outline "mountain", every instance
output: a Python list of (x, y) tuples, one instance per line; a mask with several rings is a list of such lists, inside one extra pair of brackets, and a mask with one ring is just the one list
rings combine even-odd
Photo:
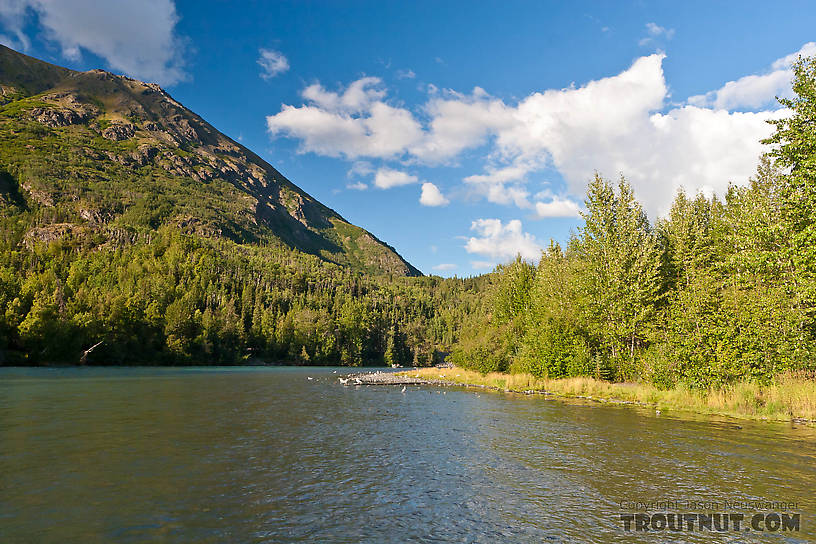
[(90, 244), (120, 243), (161, 227), (172, 226), (182, 232), (208, 238), (226, 238), (239, 244), (285, 246), (359, 272), (405, 276), (422, 275), (391, 247), (314, 199), (253, 152), (232, 140), (178, 102), (159, 86), (100, 70), (78, 72), (50, 64), (0, 46), (0, 205), (28, 212), (24, 244), (68, 238)]

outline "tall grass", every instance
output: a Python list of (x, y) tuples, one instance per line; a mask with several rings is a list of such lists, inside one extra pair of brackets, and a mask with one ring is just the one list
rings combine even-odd
[(483, 375), (477, 372), (454, 367), (450, 368), (421, 368), (404, 373), (426, 379), (468, 385), (483, 386), (500, 390), (518, 392), (544, 392), (568, 398), (590, 398), (601, 401), (629, 402), (650, 405), (662, 410), (681, 410), (751, 419), (762, 419), (787, 421), (796, 419), (816, 421), (816, 381), (812, 377), (783, 375), (768, 385), (745, 381), (722, 389), (696, 390), (681, 386), (668, 390), (661, 390), (649, 384), (637, 383), (611, 383), (587, 377), (560, 379), (543, 379), (524, 373), (507, 374), (494, 372)]

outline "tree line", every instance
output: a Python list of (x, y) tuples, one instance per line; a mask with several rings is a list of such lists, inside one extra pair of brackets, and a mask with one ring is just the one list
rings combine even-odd
[(498, 268), (487, 302), (477, 314), (467, 316), (453, 358), (457, 364), (482, 371), (521, 371), (552, 378), (586, 375), (609, 380), (645, 380), (667, 389), (681, 383), (696, 387), (718, 386), (742, 379), (768, 380), (784, 372), (813, 373), (816, 344), (816, 62), (802, 58), (794, 67), (794, 98), (779, 100), (792, 114), (774, 122), (776, 131), (765, 143), (773, 145), (747, 187), (731, 186), (723, 197), (678, 193), (667, 216), (651, 224), (624, 177), (614, 183), (597, 175), (588, 186), (583, 224), (564, 247), (552, 242), (535, 267), (519, 259)]
[(11, 236), (0, 254), (0, 350), (6, 364), (77, 363), (83, 351), (100, 341), (104, 342), (87, 357), (87, 364), (221, 364), (262, 363), (372, 365), (429, 365), (440, 360), (442, 352), (455, 342), (458, 324), (477, 299), (481, 279), (412, 278), (365, 275), (285, 247), (249, 245), (181, 233), (169, 225), (153, 231), (124, 237), (126, 242), (107, 248), (84, 244), (81, 237), (63, 236), (50, 242), (28, 240), (28, 247)]

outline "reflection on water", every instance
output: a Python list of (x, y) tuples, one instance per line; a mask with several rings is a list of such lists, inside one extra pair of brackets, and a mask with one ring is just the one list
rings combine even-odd
[(765, 535), (763, 541), (816, 541), (816, 430), (784, 424), (657, 416), (645, 409), (564, 403), (543, 398), (434, 388), (342, 387), (332, 369), (264, 368), (192, 369), (0, 369), (0, 541), (5, 542), (400, 542), (404, 541), (509, 542), (571, 541), (610, 542), (622, 539), (642, 542), (759, 539), (757, 533), (624, 533), (620, 513), (635, 513), (621, 504), (662, 500), (734, 501), (769, 500), (799, 502), (801, 532)]

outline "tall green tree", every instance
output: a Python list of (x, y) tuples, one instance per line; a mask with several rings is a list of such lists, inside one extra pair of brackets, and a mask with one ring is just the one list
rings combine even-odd
[[(584, 318), (598, 345), (598, 374), (615, 374), (620, 378), (628, 377), (636, 350), (647, 340), (649, 323), (654, 314), (660, 293), (660, 256), (658, 240), (650, 225), (643, 209), (636, 199), (630, 186), (622, 176), (616, 187), (596, 174), (588, 188), (584, 216), (585, 224), (571, 241), (570, 248), (575, 253), (580, 271), (581, 290)], [(603, 360), (613, 366), (604, 370)]]
[(784, 172), (781, 190), (783, 217), (789, 229), (790, 246), (785, 253), (795, 267), (805, 302), (810, 308), (811, 315), (816, 304), (816, 58), (799, 58), (793, 65), (794, 78), (792, 84), (795, 97), (779, 99), (780, 104), (790, 110), (790, 116), (770, 121), (775, 127), (774, 134), (762, 142), (773, 146), (770, 154), (775, 160), (775, 165)]

